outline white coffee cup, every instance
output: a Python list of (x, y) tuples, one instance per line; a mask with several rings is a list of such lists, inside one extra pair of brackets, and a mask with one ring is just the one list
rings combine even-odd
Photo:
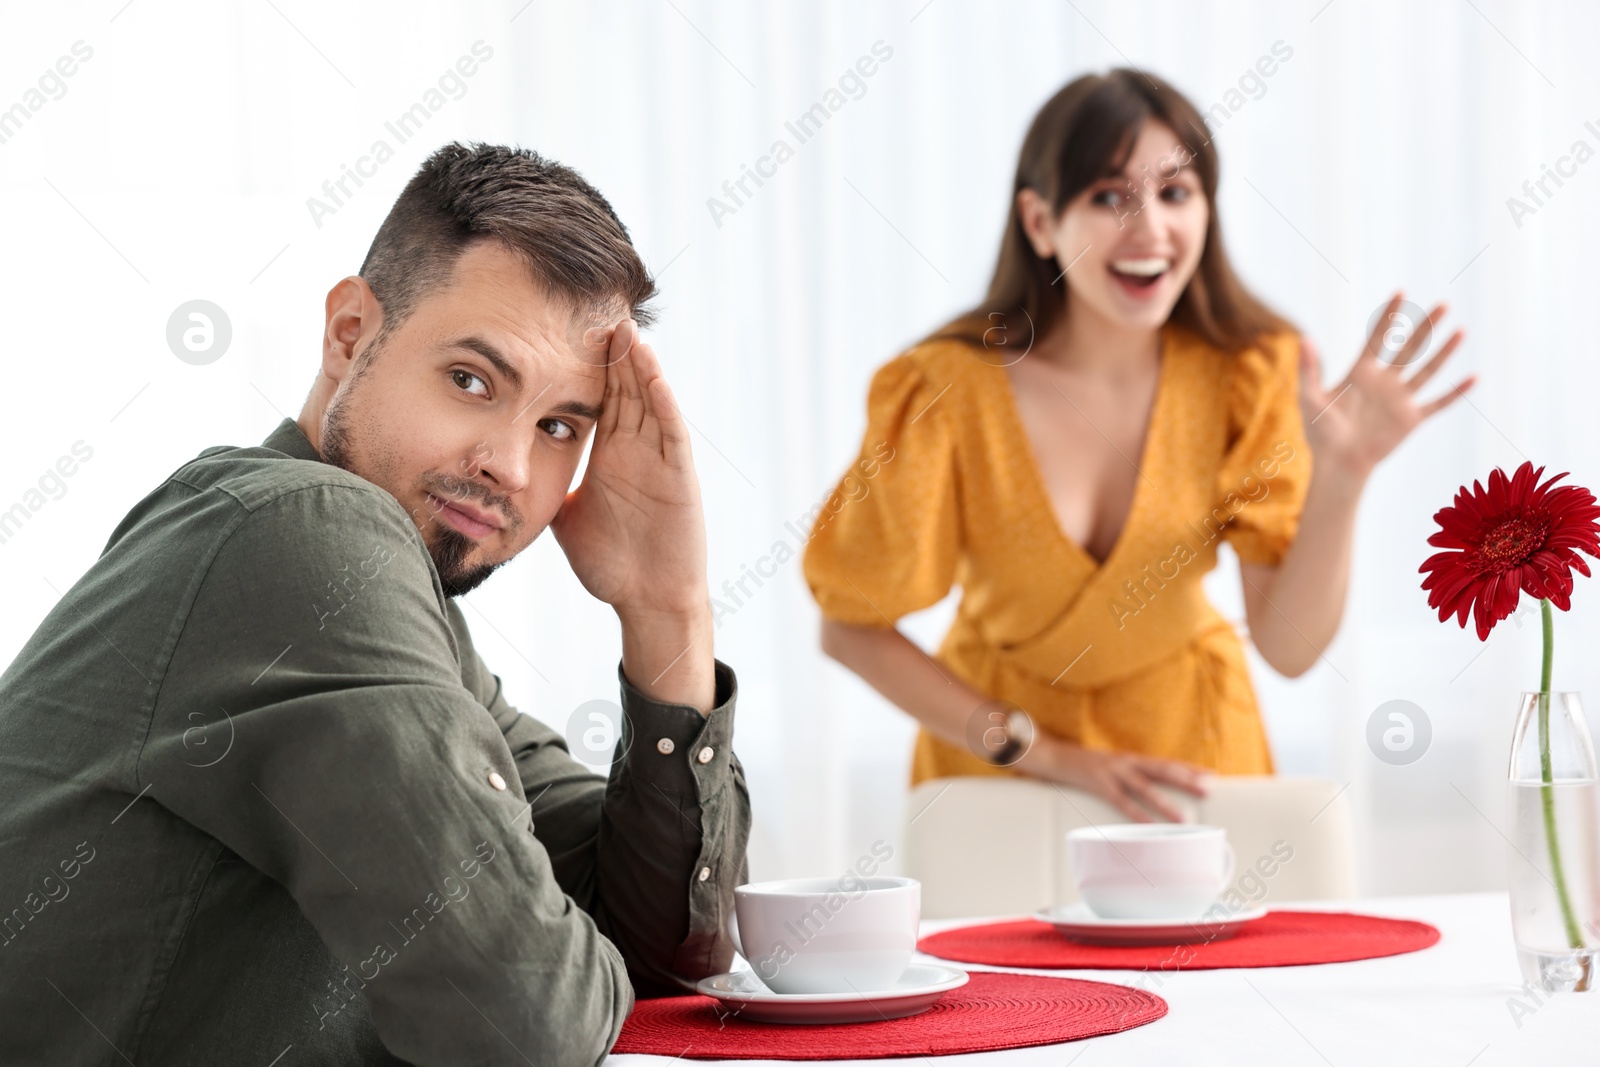
[(1082, 900), (1099, 917), (1109, 919), (1199, 919), (1231, 879), (1235, 865), (1235, 855), (1222, 828), (1187, 824), (1115, 824), (1074, 829), (1066, 834), (1068, 860)]
[(735, 888), (736, 925), (731, 929), (736, 947), (768, 989), (781, 994), (860, 993), (890, 989), (906, 971), (916, 947), (920, 918), (920, 882), (911, 877), (845, 875), (841, 877), (799, 878), (748, 884)]

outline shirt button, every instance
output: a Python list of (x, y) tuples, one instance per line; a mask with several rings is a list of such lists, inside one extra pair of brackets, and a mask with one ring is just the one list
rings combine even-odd
[(488, 775), (488, 782), (496, 791), (506, 791), (507, 785), (505, 779), (498, 772), (492, 771)]
[(698, 881), (703, 882), (707, 881), (711, 873), (709, 867), (702, 867), (698, 874)]
[(661, 738), (658, 742), (656, 747), (661, 754), (670, 754), (675, 750), (675, 745), (671, 738)]
[(714, 756), (714, 749), (709, 746), (702, 748), (697, 754), (697, 759), (699, 763), (704, 764), (709, 763)]

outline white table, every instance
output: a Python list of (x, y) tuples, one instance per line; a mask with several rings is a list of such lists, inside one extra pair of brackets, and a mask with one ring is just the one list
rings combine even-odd
[[(1385, 1064), (1467, 1067), (1600, 1065), (1600, 992), (1561, 995), (1536, 1004), (1524, 994), (1512, 942), (1506, 895), (1490, 893), (1278, 905), (1301, 910), (1345, 910), (1426, 921), (1441, 930), (1441, 941), (1430, 949), (1399, 956), (1331, 965), (1180, 972), (1160, 975), (1160, 982), (1132, 971), (1046, 971), (961, 965), (969, 970), (1016, 971), (1141, 985), (1163, 997), (1170, 1007), (1166, 1017), (1130, 1031), (1065, 1044), (938, 1058), (939, 1067), (981, 1063), (1014, 1067), (1098, 1067), (1112, 1064), (1351, 1067)], [(658, 1067), (670, 1057), (615, 1055), (607, 1061), (617, 1067)], [(982, 920), (925, 921), (924, 934)], [(879, 1067), (907, 1059), (837, 1061)], [(1514, 1014), (1507, 1004), (1514, 999), (1532, 1012)], [(935, 1060), (922, 1057), (914, 1062), (925, 1067)]]

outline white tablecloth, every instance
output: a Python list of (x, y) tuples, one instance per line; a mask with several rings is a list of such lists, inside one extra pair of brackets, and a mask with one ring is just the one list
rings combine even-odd
[[(1600, 992), (1531, 998), (1525, 993), (1515, 957), (1506, 894), (1462, 894), (1284, 906), (1280, 908), (1339, 910), (1422, 920), (1437, 926), (1443, 937), (1433, 948), (1395, 957), (1329, 965), (1167, 973), (1159, 981), (1128, 971), (1031, 971), (1143, 986), (1167, 1000), (1170, 1012), (1162, 1019), (1127, 1032), (1058, 1045), (938, 1058), (940, 1065), (1003, 1064), (1007, 1067), (1098, 1067), (1112, 1064), (1352, 1067), (1385, 1064), (1467, 1067), (1600, 1065)], [(617, 1055), (606, 1061), (619, 1067), (644, 1067), (669, 1062), (671, 1057)], [(923, 934), (982, 920), (926, 921)], [(865, 1065), (906, 1064), (902, 1059), (839, 1061)], [(970, 965), (967, 970), (1014, 970)]]

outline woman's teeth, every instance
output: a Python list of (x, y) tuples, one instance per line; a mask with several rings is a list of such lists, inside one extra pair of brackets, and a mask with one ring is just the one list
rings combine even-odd
[(1171, 260), (1166, 258), (1119, 259), (1110, 263), (1111, 270), (1127, 283), (1141, 287), (1152, 285), (1171, 267)]

